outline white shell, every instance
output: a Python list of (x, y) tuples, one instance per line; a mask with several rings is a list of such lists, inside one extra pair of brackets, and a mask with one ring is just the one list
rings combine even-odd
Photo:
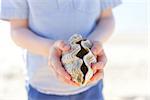
[(69, 40), (70, 46), (71, 46), (71, 50), (62, 54), (62, 56), (61, 60), (63, 65), (68, 73), (72, 76), (72, 80), (79, 84), (84, 86), (85, 85), (86, 85), (89, 80), (90, 80), (93, 75), (93, 71), (91, 67), (91, 64), (96, 62), (96, 58), (93, 54), (90, 49), (92, 47), (92, 43), (88, 40), (84, 40), (81, 35), (77, 34), (73, 35)]

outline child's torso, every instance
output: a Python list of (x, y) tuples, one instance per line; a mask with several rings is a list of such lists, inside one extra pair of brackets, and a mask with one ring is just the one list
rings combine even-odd
[[(100, 14), (100, 0), (28, 0), (29, 10), (29, 25), (30, 29), (38, 35), (42, 36), (46, 38), (57, 40), (58, 39), (68, 40), (71, 35), (76, 33), (81, 34), (85, 37), (87, 37), (95, 26), (96, 25), (96, 21), (98, 18)], [(40, 91), (45, 93), (58, 94), (64, 94), (62, 95), (73, 94), (78, 93), (86, 90), (90, 87), (92, 86), (92, 85), (85, 87), (81, 87), (79, 88), (67, 85), (58, 80), (53, 70), (47, 64), (47, 58), (27, 52), (27, 57), (26, 61), (28, 70), (29, 79), (29, 83), (34, 87)]]

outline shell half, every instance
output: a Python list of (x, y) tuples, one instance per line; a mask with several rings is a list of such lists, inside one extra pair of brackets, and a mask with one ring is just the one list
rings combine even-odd
[(91, 67), (91, 64), (97, 62), (96, 59), (96, 58), (92, 52), (91, 51), (92, 43), (88, 40), (83, 39), (81, 35), (80, 34), (76, 34), (74, 35), (69, 39), (69, 43), (71, 47), (71, 50), (63, 53), (62, 56), (61, 60), (63, 65), (66, 70), (71, 76), (73, 81), (74, 81), (79, 84), (83, 86), (86, 85), (93, 75), (93, 71)]

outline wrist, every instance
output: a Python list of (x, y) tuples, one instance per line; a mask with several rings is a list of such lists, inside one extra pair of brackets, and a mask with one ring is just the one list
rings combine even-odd
[(51, 49), (55, 42), (54, 40), (49, 40), (47, 46), (47, 51), (46, 56), (49, 57)]

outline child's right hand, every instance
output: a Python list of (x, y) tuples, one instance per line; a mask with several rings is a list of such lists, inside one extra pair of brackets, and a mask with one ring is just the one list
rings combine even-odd
[(70, 46), (63, 41), (62, 40), (58, 40), (57, 42), (56, 40), (50, 49), (49, 58), (48, 62), (49, 66), (51, 66), (56, 73), (56, 74), (58, 78), (59, 79), (66, 83), (74, 86), (78, 86), (78, 84), (77, 84), (71, 80), (71, 75), (70, 77), (69, 73), (67, 73), (62, 64), (60, 58), (62, 54), (62, 52), (67, 51), (70, 49)]

